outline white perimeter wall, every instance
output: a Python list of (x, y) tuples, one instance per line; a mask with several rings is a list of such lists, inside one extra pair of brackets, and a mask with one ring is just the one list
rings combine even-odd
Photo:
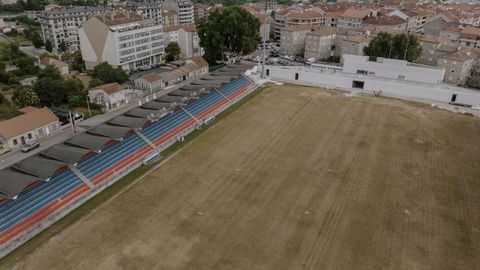
[(343, 72), (348, 73), (357, 74), (357, 70), (366, 70), (374, 73), (374, 76), (392, 79), (399, 79), (399, 76), (404, 76), (404, 80), (426, 83), (439, 84), (442, 82), (444, 75), (444, 68), (436, 68), (411, 64), (404, 60), (400, 60), (381, 58), (377, 58), (379, 62), (368, 61), (368, 56), (344, 54), (343, 57)]
[[(341, 72), (330, 72), (308, 67), (266, 66), (269, 73), (267, 77), (275, 80), (317, 85), (337, 88), (352, 89), (353, 80), (364, 82), (364, 90), (369, 91), (375, 91), (382, 90), (385, 95), (427, 100), (446, 103), (450, 102), (453, 94), (457, 94), (456, 101), (458, 103), (466, 104), (474, 106), (480, 106), (480, 92), (478, 92), (458, 87), (454, 87), (441, 84), (431, 84), (410, 82), (402, 80), (397, 80), (381, 78), (371, 76), (352, 74), (348, 74)], [(298, 73), (298, 80), (295, 80), (295, 73)]]

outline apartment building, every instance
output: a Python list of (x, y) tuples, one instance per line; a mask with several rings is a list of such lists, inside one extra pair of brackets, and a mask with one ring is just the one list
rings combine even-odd
[(89, 18), (79, 30), (81, 52), (87, 69), (91, 69), (96, 65), (102, 62), (107, 62), (115, 67), (119, 67), (125, 70), (135, 70), (139, 68), (152, 66), (161, 63), (164, 50), (163, 31), (162, 25), (153, 19), (145, 17), (134, 12), (125, 11), (127, 12), (112, 12), (101, 15), (96, 15)]
[(210, 9), (212, 7), (206, 4), (199, 3), (195, 3), (194, 6), (194, 20), (196, 21), (200, 19), (201, 18), (207, 17)]
[(178, 16), (178, 20), (180, 24), (189, 24), (194, 23), (194, 7), (193, 2), (192, 2), (188, 0), (167, 0), (163, 2), (163, 6), (165, 10), (173, 10), (177, 12)]
[(315, 26), (307, 25), (291, 25), (281, 30), (280, 47), (279, 51), (281, 54), (292, 55), (303, 55), (305, 47), (305, 40), (307, 33), (311, 32), (315, 30)]
[(83, 22), (85, 22), (90, 15), (103, 13), (109, 11), (109, 7), (97, 6), (75, 6), (71, 7), (57, 7), (46, 10), (38, 14), (37, 17), (40, 24), (44, 41), (48, 40), (52, 43), (54, 51), (59, 52), (59, 45), (64, 41), (66, 45), (67, 51), (72, 52), (76, 51), (80, 49), (80, 40), (78, 35), (78, 31)]
[(169, 27), (174, 26), (179, 24), (178, 18), (178, 14), (176, 11), (172, 10), (163, 10), (162, 13), (162, 21), (163, 27)]
[(370, 17), (372, 14), (372, 10), (368, 9), (363, 9), (349, 8), (338, 17), (336, 25), (341, 28), (351, 28), (360, 26), (366, 18)]
[(324, 60), (335, 55), (335, 49), (337, 34), (337, 29), (333, 28), (323, 28), (307, 33), (305, 37), (305, 47), (304, 58), (307, 59)]
[(461, 30), (459, 34), (458, 43), (463, 46), (470, 47), (479, 48), (480, 46), (480, 27), (468, 26), (465, 27), (465, 28)]
[(154, 19), (157, 22), (161, 23), (162, 21), (162, 12), (161, 1), (157, 0), (127, 0), (125, 4), (125, 8), (130, 11), (133, 11), (140, 15), (142, 15), (148, 18)]
[(290, 26), (305, 26), (309, 27), (314, 26), (322, 26), (325, 22), (325, 18), (323, 14), (317, 11), (310, 10), (302, 11), (296, 11), (284, 10), (275, 13), (274, 32), (274, 38), (278, 40), (280, 39), (282, 30)]
[(341, 56), (345, 54), (358, 55), (363, 55), (363, 48), (369, 44), (370, 38), (368, 36), (360, 34), (354, 34), (352, 35), (338, 35), (337, 37), (337, 41), (335, 54), (338, 56)]
[(428, 19), (434, 15), (434, 12), (429, 10), (423, 9), (414, 8), (412, 9), (397, 9), (387, 14), (390, 16), (395, 15), (407, 21), (407, 31), (412, 32), (423, 33), (423, 28)]
[(165, 47), (171, 42), (177, 42), (181, 49), (181, 53), (180, 57), (183, 59), (190, 58), (195, 56), (199, 56), (203, 55), (203, 50), (200, 46), (200, 40), (197, 33), (195, 24), (189, 24), (185, 25), (178, 25), (164, 28), (164, 33)]
[(449, 54), (445, 55), (441, 57), (437, 60), (437, 66), (445, 68), (445, 72), (443, 80), (447, 82), (459, 85), (465, 85), (471, 75), (471, 74), (476, 62), (476, 60), (479, 56), (477, 52), (472, 49), (465, 49)]

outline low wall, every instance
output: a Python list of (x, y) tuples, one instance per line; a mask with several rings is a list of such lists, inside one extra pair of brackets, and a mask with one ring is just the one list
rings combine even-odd
[[(456, 94), (454, 102), (474, 106), (480, 106), (480, 92), (458, 87), (450, 86), (442, 84), (431, 84), (421, 83), (403, 80), (386, 79), (373, 76), (351, 74), (329, 71), (307, 67), (294, 67), (272, 66), (267, 66), (267, 77), (276, 80), (282, 81), (303, 83), (335, 88), (362, 90), (358, 88), (353, 88), (354, 81), (363, 82), (363, 90), (370, 92), (382, 90), (383, 94), (413, 99), (418, 99), (436, 102), (449, 103)], [(298, 76), (296, 80), (296, 73)]]

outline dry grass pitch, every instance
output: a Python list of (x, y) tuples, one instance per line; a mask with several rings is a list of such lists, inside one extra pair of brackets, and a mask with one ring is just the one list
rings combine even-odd
[(169, 161), (124, 192), (57, 236), (22, 261), (16, 269), (240, 269), (244, 270), (265, 269), (404, 269), (409, 270), (480, 269), (480, 122), (477, 118), (451, 113), (419, 104), (391, 99), (361, 96), (347, 97), (341, 92), (299, 86), (287, 85), (270, 87), (237, 111), (204, 133)]

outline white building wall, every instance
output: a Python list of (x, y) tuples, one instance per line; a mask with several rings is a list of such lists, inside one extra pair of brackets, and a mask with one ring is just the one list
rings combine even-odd
[[(364, 82), (364, 90), (369, 92), (382, 90), (385, 95), (394, 96), (412, 99), (418, 99), (446, 103), (451, 101), (452, 95), (456, 94), (456, 102), (473, 106), (480, 106), (480, 92), (472, 91), (467, 89), (440, 84), (414, 83), (402, 80), (397, 80), (354, 74), (347, 74), (339, 71), (335, 72), (307, 67), (295, 67), (267, 66), (267, 77), (275, 80), (305, 84), (309, 84), (344, 89), (352, 89), (353, 81), (360, 81)], [(294, 80), (297, 73), (298, 75), (298, 80)]]
[(442, 82), (445, 70), (443, 68), (422, 66), (411, 64), (404, 60), (400, 60), (381, 58), (377, 58), (377, 62), (369, 61), (369, 57), (367, 56), (343, 54), (343, 72), (348, 73), (357, 74), (359, 70), (364, 71), (368, 71), (369, 74), (379, 77), (394, 79), (402, 79), (410, 81), (435, 84), (438, 84)]

